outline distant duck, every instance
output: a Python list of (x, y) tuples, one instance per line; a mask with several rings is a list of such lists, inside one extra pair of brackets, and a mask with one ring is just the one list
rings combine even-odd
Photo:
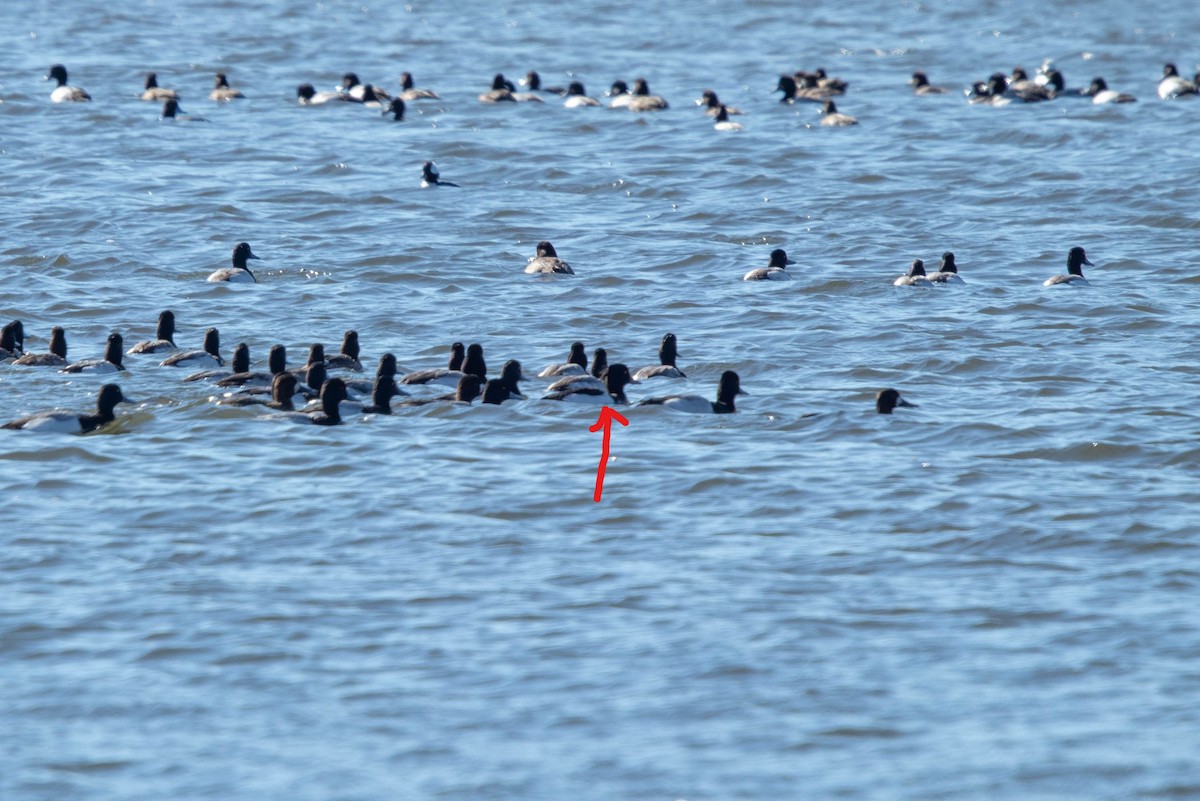
[(10, 332), (12, 345), (8, 349), (14, 351), (14, 355), (18, 357), (24, 353), (24, 346), (25, 336), (23, 324), (19, 319), (15, 319), (4, 327)]
[(663, 336), (658, 353), (659, 363), (655, 365), (648, 365), (637, 370), (633, 376), (636, 381), (641, 382), (657, 377), (672, 378), (686, 378), (685, 374), (676, 366), (678, 356), (676, 336), (672, 333), (668, 333)]
[(626, 105), (629, 110), (639, 112), (664, 110), (669, 108), (667, 101), (660, 96), (651, 94), (647, 82), (643, 77), (635, 79), (631, 98)]
[(362, 407), (362, 414), (381, 414), (392, 415), (391, 401), (397, 394), (397, 388), (393, 377), (381, 376), (376, 378), (372, 390), (372, 402), (368, 405)]
[(580, 341), (572, 342), (567, 362), (551, 364), (538, 373), (538, 378), (580, 375), (586, 375), (588, 363), (584, 343)]
[(482, 394), (481, 404), (501, 405), (504, 401), (509, 399), (510, 394), (508, 389), (502, 380), (498, 379), (492, 379), (487, 381)]
[(726, 106), (720, 102), (714, 90), (707, 89), (702, 92), (702, 96), (694, 102), (699, 106), (704, 107), (706, 115), (717, 117), (723, 107), (728, 115), (741, 115), (744, 113), (739, 109)]
[(1013, 70), (1010, 76), (1006, 77), (1001, 73), (994, 73), (989, 79), (989, 90), (994, 95), (1019, 100), (1023, 102), (1037, 102), (1049, 100), (1054, 97), (1054, 91), (1048, 86), (1040, 85), (1029, 79), (1025, 70), (1018, 65)]
[(1048, 287), (1062, 285), (1085, 286), (1090, 284), (1083, 275), (1082, 265), (1095, 266), (1087, 259), (1084, 248), (1076, 246), (1071, 248), (1068, 254), (1068, 273), (1056, 275), (1044, 281), (1043, 285)]
[(516, 98), (514, 95), (515, 86), (502, 75), (504, 74), (497, 73), (493, 79), (492, 86), (490, 90), (478, 96), (479, 102), (487, 103), (510, 102), (516, 102)]
[(1088, 88), (1083, 90), (1083, 94), (1091, 96), (1093, 104), (1124, 103), (1136, 102), (1136, 97), (1126, 93), (1122, 93), (1109, 89), (1104, 77), (1095, 77)]
[(558, 86), (542, 86), (540, 75), (535, 71), (530, 70), (526, 75), (520, 82), (520, 83), (531, 91), (539, 91), (562, 96), (568, 92), (565, 88)]
[(1163, 77), (1158, 84), (1157, 91), (1159, 97), (1164, 100), (1198, 94), (1197, 82), (1184, 80), (1179, 74), (1174, 63), (1166, 63), (1163, 69)]
[(567, 91), (567, 97), (564, 103), (564, 108), (574, 108), (600, 106), (600, 101), (587, 95), (583, 84), (577, 80), (569, 84)]
[(44, 80), (55, 80), (57, 84), (50, 97), (52, 103), (75, 102), (86, 102), (92, 100), (91, 96), (82, 88), (67, 85), (68, 77), (66, 68), (61, 64), (54, 64), (50, 69)]
[(812, 75), (816, 79), (817, 85), (821, 88), (834, 91), (843, 95), (849, 86), (848, 82), (838, 77), (831, 77), (827, 75), (826, 70), (822, 67), (818, 67)]
[(451, 351), (447, 367), (413, 372), (401, 377), (401, 383), (408, 384), (419, 384), (438, 383), (456, 386), (459, 378), (462, 374), (461, 368), (465, 359), (465, 345), (461, 342), (454, 342), (451, 346)]
[[(375, 382), (381, 378), (391, 379), (394, 386), (398, 370), (396, 357), (390, 353), (385, 353), (380, 358), (374, 376), (370, 379), (363, 378), (346, 380), (347, 390), (360, 394), (372, 393)], [(404, 395), (408, 394), (397, 387), (395, 395)]]
[(742, 124), (735, 122), (729, 120), (726, 107), (722, 105), (719, 109), (715, 120), (714, 129), (717, 131), (725, 132), (740, 131), (745, 129)]
[(824, 101), (820, 124), (823, 126), (847, 126), (858, 125), (858, 120), (854, 117), (839, 112), (834, 101), (828, 98)]
[(413, 407), (436, 403), (450, 402), (464, 404), (469, 404), (479, 397), (483, 386), (486, 384), (486, 379), (482, 376), (474, 374), (459, 374), (454, 393), (430, 398), (408, 398), (399, 405), (406, 407)]
[(613, 82), (610, 88), (606, 93), (611, 99), (609, 104), (609, 108), (627, 108), (633, 97), (629, 92), (628, 85), (625, 81), (618, 79)]
[(560, 274), (575, 275), (569, 264), (559, 258), (554, 246), (549, 241), (540, 241), (537, 246), (535, 256), (530, 259), (524, 269), (526, 274)]
[(327, 369), (345, 369), (361, 373), (363, 369), (359, 360), (360, 352), (357, 330), (346, 330), (344, 335), (340, 351), (336, 355), (328, 356), (325, 360)]
[(311, 83), (302, 83), (297, 88), (297, 97), (300, 105), (322, 105), (327, 103), (351, 102), (354, 100), (348, 94), (341, 92), (327, 91), (318, 92)]
[(576, 383), (564, 389), (552, 390), (542, 399), (571, 402), (596, 403), (604, 404), (613, 403), (628, 403), (624, 390), (625, 386), (638, 383), (632, 376), (625, 364), (612, 364), (605, 373), (603, 390), (589, 384)]
[(438, 95), (431, 90), (415, 87), (413, 76), (408, 72), (403, 72), (400, 76), (400, 81), (401, 89), (400, 98), (410, 102), (420, 100), (440, 99)]
[(78, 415), (70, 412), (54, 411), (41, 413), (9, 422), (0, 427), (5, 429), (63, 433), (89, 433), (115, 420), (115, 406), (122, 402), (130, 402), (128, 398), (124, 397), (119, 386), (115, 384), (106, 384), (101, 387), (98, 393), (96, 414)]
[(997, 73), (991, 76), (987, 82), (974, 82), (968, 96), (968, 103), (979, 105), (989, 105), (997, 107), (1009, 105), (1012, 101), (1006, 94), (1007, 90), (1007, 80), (1003, 74)]
[(459, 187), (457, 183), (442, 181), (439, 173), (433, 161), (425, 161), (422, 166), (422, 178), (420, 186), (424, 188), (435, 186), (440, 186)]
[(1087, 89), (1075, 88), (1067, 88), (1063, 74), (1059, 70), (1051, 68), (1043, 75), (1037, 77), (1045, 80), (1044, 86), (1050, 91), (1053, 98), (1066, 97), (1079, 97), (1090, 96)]
[(810, 82), (814, 85), (800, 85), (794, 76), (781, 75), (775, 91), (783, 92), (780, 102), (790, 104), (800, 101), (822, 102), (829, 97), (830, 92), (821, 89), (815, 85), (815, 78)]
[(363, 103), (387, 101), (391, 99), (390, 93), (373, 85), (360, 83), (358, 76), (353, 72), (348, 72), (343, 77), (340, 90), (351, 99)]
[(66, 366), (67, 346), (64, 328), (55, 325), (51, 330), (48, 353), (25, 353), (13, 362), (14, 366)]
[(181, 122), (209, 122), (208, 118), (187, 114), (180, 109), (178, 100), (174, 98), (165, 100), (160, 119)]
[(128, 355), (169, 351), (178, 349), (173, 339), (175, 332), (175, 317), (172, 311), (165, 310), (160, 313), (158, 319), (155, 339), (141, 341), (137, 343), (127, 351)]
[(719, 382), (716, 401), (710, 401), (699, 395), (671, 395), (647, 398), (639, 401), (637, 406), (652, 405), (660, 405), (676, 411), (691, 413), (720, 414), (735, 413), (735, 399), (738, 394), (744, 395), (749, 394), (741, 389), (739, 376), (735, 371), (727, 370), (722, 373)]
[(917, 408), (917, 405), (909, 402), (901, 397), (900, 392), (892, 388), (888, 388), (879, 391), (876, 396), (875, 407), (878, 414), (891, 414), (896, 407)]
[(767, 267), (752, 269), (743, 276), (743, 281), (762, 280), (790, 280), (791, 276), (786, 270), (786, 266), (794, 264), (784, 249), (775, 249), (770, 254)]
[(509, 394), (509, 398), (525, 398), (524, 394), (520, 390), (519, 382), (524, 379), (522, 368), (520, 362), (516, 360), (509, 360), (502, 366), (499, 380), (503, 385)]
[(290, 415), (289, 418), (297, 422), (325, 426), (341, 425), (343, 421), (340, 412), (340, 404), (348, 398), (344, 382), (338, 378), (330, 378), (322, 384), (320, 396), (322, 410), (310, 413), (301, 413)]
[(364, 108), (377, 109), (384, 109), (384, 114), (388, 113), (392, 110), (384, 105), (390, 101), (390, 97), (372, 85), (368, 84), (362, 87), (363, 90), (360, 102)]
[(123, 355), (123, 338), (118, 332), (109, 333), (106, 343), (105, 353), (102, 359), (90, 359), (79, 361), (68, 365), (60, 372), (67, 373), (108, 373), (125, 371), (122, 361)]
[(298, 382), (296, 376), (287, 372), (281, 372), (272, 379), (269, 396), (258, 394), (238, 394), (223, 398), (216, 402), (221, 405), (243, 406), (262, 405), (268, 408), (284, 411), (294, 411), (294, 403)]
[(178, 99), (178, 95), (174, 89), (164, 88), (158, 85), (156, 73), (151, 72), (146, 75), (143, 92), (140, 96), (141, 100), (146, 101), (161, 102), (170, 99)]
[(966, 282), (959, 276), (954, 253), (948, 251), (943, 253), (939, 270), (927, 276), (930, 283), (937, 284), (962, 284)]
[(398, 97), (391, 100), (390, 105), (382, 111), (382, 116), (393, 115), (393, 121), (403, 121), (406, 108), (404, 100)]
[(322, 343), (313, 343), (310, 347), (307, 356), (307, 360), (304, 366), (290, 371), (296, 374), (299, 379), (313, 389), (318, 389), (313, 384), (309, 377), (309, 373), (314, 367), (320, 365), (322, 376), (325, 374), (325, 351)]
[(176, 367), (194, 369), (211, 369), (224, 366), (225, 361), (220, 355), (220, 340), (218, 328), (213, 327), (205, 331), (202, 349), (186, 351), (173, 354), (162, 361), (159, 366), (168, 367)]
[(247, 260), (261, 260), (251, 250), (251, 246), (244, 241), (235, 246), (232, 253), (232, 267), (220, 269), (210, 274), (207, 279), (208, 282), (246, 282), (257, 283), (256, 278), (247, 266)]
[(235, 99), (241, 99), (246, 96), (239, 90), (230, 86), (225, 73), (216, 73), (214, 81), (214, 89), (210, 92), (209, 99), (218, 102), (228, 102)]
[(914, 94), (919, 95), (927, 95), (944, 94), (948, 91), (943, 87), (932, 85), (925, 72), (917, 71), (912, 74), (909, 85), (913, 87)]
[(926, 287), (930, 285), (926, 273), (924, 266), (924, 262), (920, 259), (914, 259), (908, 273), (898, 277), (894, 280), (893, 285), (899, 287), (906, 287), (919, 286)]

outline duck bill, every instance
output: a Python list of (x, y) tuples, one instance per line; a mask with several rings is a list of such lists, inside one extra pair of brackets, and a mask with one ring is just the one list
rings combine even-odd
[(900, 407), (913, 408), (919, 408), (919, 405), (912, 403), (908, 401), (903, 398), (898, 399), (896, 406)]

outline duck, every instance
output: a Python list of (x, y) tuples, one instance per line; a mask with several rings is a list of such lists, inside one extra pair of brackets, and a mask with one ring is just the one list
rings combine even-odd
[(309, 106), (316, 105), (321, 105), (332, 102), (353, 102), (354, 99), (347, 94), (342, 92), (328, 91), (318, 92), (311, 83), (302, 83), (297, 88), (297, 96), (299, 105)]
[(255, 393), (240, 394), (219, 399), (217, 403), (221, 405), (246, 406), (261, 405), (274, 409), (284, 411), (294, 411), (294, 399), (298, 382), (296, 376), (287, 372), (282, 372), (275, 376), (271, 383), (269, 400), (262, 395)]
[(593, 353), (592, 365), (587, 372), (581, 373), (569, 374), (559, 378), (548, 386), (547, 392), (553, 392), (586, 386), (594, 387), (601, 391), (606, 391), (605, 376), (608, 368), (607, 351), (603, 348), (596, 348)]
[(344, 382), (338, 378), (331, 378), (324, 382), (320, 390), (321, 410), (309, 413), (296, 413), (288, 415), (288, 419), (301, 423), (310, 423), (315, 425), (326, 426), (340, 425), (343, 421), (340, 412), (340, 404), (348, 398)]
[(537, 244), (535, 257), (530, 258), (523, 271), (528, 274), (560, 274), (575, 275), (569, 264), (559, 258), (554, 246), (549, 241), (542, 241)]
[(924, 263), (921, 259), (914, 259), (908, 273), (897, 277), (893, 282), (893, 286), (901, 287), (924, 286), (929, 286), (929, 280), (926, 275)]
[(716, 401), (710, 401), (699, 395), (673, 395), (647, 398), (639, 401), (637, 405), (641, 406), (652, 405), (660, 405), (676, 411), (692, 413), (704, 413), (727, 414), (736, 412), (735, 401), (737, 395), (749, 395), (740, 386), (740, 378), (735, 371), (727, 370), (722, 373), (719, 381)]
[(745, 130), (741, 123), (730, 121), (726, 107), (722, 105), (719, 109), (715, 119), (714, 130), (722, 132), (728, 132)]
[(1040, 85), (1029, 78), (1027, 73), (1023, 67), (1016, 66), (1007, 81), (1006, 93), (1024, 102), (1038, 102), (1050, 100), (1055, 97), (1055, 91), (1048, 85)]
[(413, 407), (436, 403), (452, 402), (456, 403), (469, 404), (479, 397), (482, 388), (487, 380), (482, 376), (474, 374), (461, 374), (455, 385), (455, 393), (427, 398), (410, 398), (399, 404), (404, 407)]
[(665, 110), (669, 108), (668, 102), (660, 96), (651, 94), (647, 82), (643, 77), (635, 79), (630, 99), (624, 106), (632, 111), (641, 112)]
[(55, 63), (44, 77), (44, 81), (53, 79), (58, 83), (50, 97), (52, 103), (75, 102), (88, 102), (93, 99), (83, 88), (68, 86), (68, 74), (64, 65)]
[(379, 102), (392, 99), (390, 94), (384, 90), (369, 84), (362, 84), (355, 72), (347, 72), (343, 77), (339, 90), (351, 100), (364, 103)]
[(501, 73), (497, 73), (493, 79), (492, 86), (490, 90), (478, 96), (479, 102), (488, 103), (511, 102), (516, 102), (516, 98), (514, 92), (515, 87)]
[(1075, 286), (1080, 285), (1086, 286), (1090, 284), (1083, 275), (1082, 265), (1094, 266), (1087, 258), (1084, 248), (1076, 246), (1070, 249), (1067, 260), (1068, 268), (1068, 273), (1055, 275), (1043, 282), (1043, 286), (1071, 285)]
[(393, 121), (403, 121), (406, 108), (404, 100), (398, 97), (392, 99), (388, 107), (381, 112), (382, 116), (393, 115)]
[(954, 252), (947, 251), (942, 254), (941, 261), (938, 271), (928, 275), (927, 280), (933, 284), (950, 284), (952, 283), (961, 284), (965, 283), (958, 273)]
[(207, 282), (244, 282), (257, 283), (256, 278), (247, 265), (247, 260), (262, 260), (253, 253), (249, 244), (244, 241), (236, 245), (232, 253), (232, 267), (220, 269), (210, 274), (207, 278)]
[(1003, 75), (997, 74), (991, 77), (988, 82), (975, 81), (968, 93), (968, 103), (975, 105), (990, 105), (996, 107), (1009, 105), (1012, 101), (1005, 94), (1007, 83)]
[(855, 117), (841, 113), (837, 109), (835, 102), (832, 99), (828, 98), (824, 100), (820, 124), (823, 126), (848, 126), (857, 125), (858, 121)]
[(888, 388), (879, 391), (876, 395), (875, 406), (876, 413), (881, 414), (892, 414), (893, 410), (898, 407), (913, 408), (918, 408), (918, 405), (910, 402), (901, 397), (899, 391), (893, 388)]
[(326, 368), (323, 361), (312, 363), (298, 371), (293, 372), (297, 377), (298, 381), (304, 383), (298, 384), (297, 392), (304, 395), (310, 400), (319, 398), (320, 392), (328, 377)]
[(363, 368), (359, 360), (360, 350), (357, 330), (347, 330), (344, 334), (340, 352), (325, 359), (327, 369), (346, 369), (356, 372), (362, 372)]
[(704, 107), (706, 115), (717, 117), (721, 109), (725, 107), (726, 115), (742, 115), (744, 112), (739, 109), (726, 106), (720, 102), (715, 91), (706, 88), (702, 93), (701, 97), (695, 101), (698, 106)]
[(909, 84), (913, 89), (914, 95), (926, 95), (945, 94), (947, 90), (943, 87), (930, 84), (927, 74), (921, 71), (917, 71), (912, 74)]
[(18, 318), (7, 324), (4, 328), (9, 330), (11, 338), (11, 344), (8, 348), (12, 353), (13, 356), (18, 357), (24, 354), (24, 344), (25, 336), (23, 324)]
[(440, 99), (438, 95), (431, 90), (415, 87), (414, 77), (408, 72), (402, 72), (399, 81), (401, 88), (400, 98), (410, 102), (418, 100)]
[(60, 326), (54, 326), (51, 330), (48, 353), (25, 353), (13, 362), (14, 366), (66, 366), (67, 346), (64, 329)]
[(454, 342), (451, 346), (451, 351), (447, 367), (417, 371), (407, 374), (401, 378), (401, 383), (414, 385), (432, 383), (447, 384), (455, 387), (462, 374), (462, 366), (465, 359), (465, 347), (462, 342)]
[(542, 86), (540, 75), (535, 71), (531, 70), (520, 81), (521, 85), (525, 86), (531, 91), (539, 91), (562, 96), (567, 93), (566, 89), (560, 86)]
[(182, 381), (186, 382), (209, 381), (216, 380), (220, 385), (220, 381), (239, 374), (249, 374), (250, 364), (249, 346), (244, 343), (239, 343), (234, 349), (233, 354), (230, 360), (228, 369), (208, 369), (187, 375)]
[[(370, 379), (365, 378), (345, 380), (349, 391), (361, 394), (372, 393), (375, 382), (382, 378), (390, 379), (395, 387), (395, 379), (398, 373), (398, 367), (396, 357), (390, 353), (385, 353), (380, 357), (374, 377)], [(393, 395), (404, 395), (408, 394), (397, 387)]]
[(1095, 77), (1088, 88), (1083, 90), (1083, 94), (1092, 97), (1093, 104), (1122, 103), (1136, 102), (1136, 97), (1127, 93), (1122, 93), (1109, 89), (1104, 77)]
[(87, 359), (70, 364), (63, 368), (60, 372), (71, 374), (78, 373), (106, 373), (126, 371), (122, 363), (123, 349), (123, 339), (120, 333), (112, 332), (107, 337), (105, 352), (102, 359)]
[(422, 178), (420, 186), (423, 188), (428, 188), (434, 186), (441, 186), (458, 187), (459, 185), (452, 182), (442, 181), (439, 173), (433, 161), (425, 161), (422, 166)]
[(521, 391), (518, 383), (524, 378), (521, 363), (514, 359), (510, 359), (502, 366), (499, 379), (498, 379), (508, 393), (508, 397), (513, 398), (521, 399), (525, 397)]
[(24, 355), (22, 346), (18, 341), (16, 329), (17, 322), (6, 324), (0, 331), (0, 361), (14, 361), (20, 358)]
[(392, 415), (391, 399), (397, 395), (397, 389), (394, 379), (389, 376), (378, 376), (375, 381), (372, 388), (372, 404), (362, 406), (362, 414), (381, 414)]
[(144, 86), (144, 90), (140, 97), (142, 101), (160, 102), (170, 99), (178, 99), (178, 95), (175, 90), (158, 86), (156, 73), (150, 71), (146, 76)]
[(180, 109), (178, 100), (174, 98), (169, 98), (164, 103), (160, 117), (161, 120), (169, 120), (179, 122), (210, 122), (207, 118), (199, 116), (187, 114)]
[(785, 269), (787, 265), (795, 264), (788, 256), (784, 249), (775, 249), (770, 253), (768, 264), (765, 268), (756, 268), (749, 271), (743, 276), (743, 281), (764, 280), (790, 280), (791, 276)]
[(162, 361), (159, 366), (168, 367), (183, 367), (191, 369), (211, 369), (224, 366), (225, 361), (220, 355), (220, 341), (218, 328), (213, 327), (206, 330), (204, 336), (202, 349), (186, 351), (173, 354)]
[(830, 93), (817, 86), (814, 78), (811, 87), (806, 80), (805, 85), (799, 84), (794, 76), (781, 75), (775, 90), (783, 93), (780, 103), (790, 104), (800, 101), (822, 102), (829, 97)]
[(675, 365), (678, 357), (676, 336), (672, 333), (667, 333), (662, 338), (658, 352), (659, 364), (646, 366), (637, 370), (633, 376), (636, 381), (641, 382), (655, 377), (676, 378), (687, 378), (685, 374)]
[(579, 375), (586, 375), (588, 362), (584, 345), (581, 341), (574, 341), (570, 347), (569, 357), (566, 362), (550, 364), (537, 374), (539, 378)]
[(225, 73), (221, 72), (215, 74), (214, 84), (214, 88), (210, 93), (209, 98), (214, 101), (219, 102), (228, 102), (235, 99), (243, 99), (245, 96), (241, 91), (230, 86)]
[(301, 367), (290, 371), (297, 375), (300, 380), (312, 384), (308, 380), (308, 373), (314, 366), (319, 365), (325, 370), (325, 351), (322, 343), (313, 343), (310, 347), (307, 356), (306, 363)]
[(1067, 88), (1063, 74), (1059, 70), (1051, 68), (1043, 75), (1039, 75), (1035, 82), (1041, 83), (1044, 78), (1043, 84), (1050, 92), (1052, 98), (1067, 97), (1080, 97), (1089, 96), (1086, 89), (1076, 88)]
[(175, 316), (171, 310), (165, 310), (160, 313), (158, 319), (155, 339), (141, 341), (132, 346), (126, 353), (129, 355), (164, 352), (178, 349), (173, 339), (175, 331)]
[(508, 388), (501, 379), (491, 379), (487, 381), (483, 391), (481, 403), (485, 404), (500, 405), (511, 396)]
[(563, 106), (566, 108), (575, 108), (599, 106), (601, 105), (600, 101), (587, 95), (584, 85), (578, 81), (572, 81), (567, 88), (567, 96)]
[[(281, 344), (272, 345), (268, 353), (268, 372), (254, 371), (249, 371), (249, 348), (242, 342), (235, 350), (232, 358), (233, 370), (231, 374), (218, 380), (216, 384), (221, 387), (231, 387), (253, 385), (270, 387), (277, 376), (286, 372), (286, 347)], [(243, 364), (239, 357), (243, 352), (245, 360)]]
[(609, 108), (627, 108), (633, 97), (629, 92), (628, 85), (625, 81), (619, 79), (614, 81), (606, 94), (612, 98), (609, 104)]
[(98, 390), (96, 414), (77, 415), (71, 412), (55, 411), (44, 412), (9, 422), (0, 427), (5, 429), (63, 433), (89, 433), (115, 420), (115, 407), (119, 403), (132, 401), (125, 397), (117, 384), (105, 384)]
[(604, 376), (604, 389), (600, 389), (593, 385), (575, 382), (565, 388), (553, 389), (543, 396), (544, 400), (606, 404), (611, 403), (628, 404), (624, 389), (626, 385), (638, 383), (633, 377), (626, 365), (619, 363), (610, 366)]
[(1163, 66), (1163, 77), (1158, 84), (1157, 91), (1159, 97), (1164, 100), (1197, 94), (1197, 84), (1182, 78), (1179, 74), (1175, 64), (1168, 63)]
[[(466, 347), (465, 355), (459, 363), (459, 367), (455, 368), (420, 371), (406, 375), (401, 379), (401, 383), (408, 384), (420, 384), (435, 383), (452, 386), (457, 386), (461, 377), (465, 375), (474, 375), (486, 381), (486, 364), (484, 359), (482, 346), (476, 342)], [(453, 353), (449, 364), (455, 364)]]
[(828, 76), (826, 71), (823, 67), (819, 67), (811, 74), (820, 88), (830, 90), (840, 94), (844, 94), (848, 88), (848, 82), (838, 77), (832, 77)]

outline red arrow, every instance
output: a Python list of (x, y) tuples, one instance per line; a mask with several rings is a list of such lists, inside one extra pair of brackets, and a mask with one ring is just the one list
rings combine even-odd
[(601, 499), (605, 474), (610, 452), (610, 440), (612, 428), (614, 421), (628, 427), (629, 420), (606, 404), (601, 410), (599, 418), (596, 423), (589, 427), (589, 432), (597, 432), (603, 428), (602, 453), (597, 472), (594, 496), (594, 501), (598, 503)]

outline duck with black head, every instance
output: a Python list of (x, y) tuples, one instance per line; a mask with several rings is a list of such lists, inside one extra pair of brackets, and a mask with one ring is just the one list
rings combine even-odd
[(795, 264), (788, 256), (784, 249), (773, 249), (769, 255), (767, 267), (750, 269), (743, 277), (743, 281), (772, 280), (790, 280), (791, 276), (786, 270), (786, 266)]
[(56, 80), (56, 86), (50, 97), (52, 103), (77, 102), (88, 102), (92, 100), (91, 96), (82, 88), (68, 85), (68, 72), (63, 64), (53, 64), (43, 80)]
[(563, 388), (555, 389), (553, 385), (550, 391), (543, 396), (543, 400), (552, 400), (576, 403), (602, 404), (615, 403), (627, 404), (629, 402), (624, 391), (627, 385), (640, 383), (634, 379), (626, 365), (617, 363), (609, 366), (604, 375), (604, 389), (598, 388), (590, 382), (585, 383), (573, 380)]
[(131, 401), (123, 395), (119, 386), (115, 384), (105, 384), (100, 389), (97, 396), (97, 409), (95, 414), (78, 415), (71, 412), (51, 411), (41, 413), (9, 422), (0, 427), (4, 429), (35, 431), (46, 433), (88, 433), (96, 430), (115, 420), (115, 408), (117, 404)]
[(928, 275), (928, 281), (932, 284), (942, 285), (955, 284), (964, 284), (965, 282), (959, 275), (954, 252), (947, 251), (942, 254), (939, 269), (935, 272)]
[(158, 317), (155, 339), (140, 341), (128, 350), (128, 355), (147, 353), (156, 353), (176, 350), (177, 347), (173, 339), (175, 332), (175, 316), (171, 310), (163, 310)]
[(207, 278), (207, 282), (224, 282), (257, 283), (256, 278), (247, 265), (248, 260), (261, 260), (258, 256), (253, 253), (249, 244), (244, 241), (235, 246), (232, 253), (232, 267), (220, 269), (210, 274)]
[(1045, 280), (1042, 285), (1048, 287), (1055, 286), (1090, 286), (1089, 281), (1083, 276), (1082, 265), (1095, 266), (1087, 258), (1084, 248), (1077, 246), (1070, 249), (1067, 260), (1068, 268), (1067, 274), (1059, 274)]
[(104, 356), (100, 359), (88, 359), (79, 361), (66, 366), (59, 372), (68, 373), (108, 373), (126, 371), (122, 363), (123, 353), (123, 339), (120, 333), (112, 332), (107, 337)]
[(225, 362), (224, 358), (220, 356), (220, 340), (218, 328), (213, 327), (205, 331), (202, 348), (173, 354), (161, 362), (159, 366), (195, 369), (212, 369), (224, 366)]
[(458, 187), (458, 184), (441, 180), (440, 175), (433, 161), (425, 161), (422, 166), (422, 179), (420, 184), (421, 188), (427, 188), (435, 186), (439, 186)]
[(675, 365), (678, 357), (677, 338), (673, 333), (667, 333), (662, 338), (658, 353), (659, 363), (655, 365), (648, 365), (637, 370), (634, 374), (634, 379), (640, 382), (656, 377), (671, 378), (686, 378), (685, 374)]
[(737, 395), (749, 395), (740, 386), (740, 378), (735, 371), (727, 370), (722, 373), (719, 381), (716, 402), (697, 395), (671, 395), (647, 398), (639, 401), (638, 405), (660, 405), (678, 412), (710, 414), (727, 414), (736, 412), (735, 399)]
[(210, 100), (217, 102), (228, 102), (237, 99), (244, 99), (245, 95), (238, 89), (231, 87), (228, 81), (227, 76), (224, 72), (219, 72), (215, 74), (214, 83), (214, 87), (209, 96)]
[(554, 246), (549, 241), (542, 241), (537, 244), (535, 257), (530, 258), (523, 271), (528, 274), (557, 274), (574, 275), (575, 273), (568, 263), (559, 258)]
[(894, 409), (899, 407), (912, 408), (917, 408), (917, 404), (913, 404), (902, 398), (898, 390), (892, 388), (888, 388), (879, 391), (876, 395), (875, 407), (876, 413), (889, 415), (892, 414)]

